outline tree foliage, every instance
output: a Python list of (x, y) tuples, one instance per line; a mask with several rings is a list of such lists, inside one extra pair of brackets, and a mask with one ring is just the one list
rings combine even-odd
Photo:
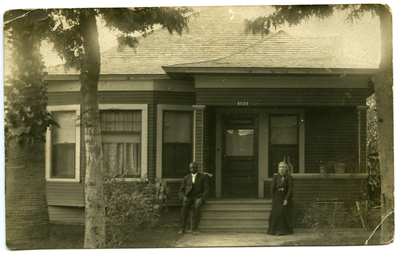
[(44, 62), (40, 53), (40, 44), (43, 37), (43, 31), (44, 27), (42, 22), (35, 22), (36, 18), (45, 17), (44, 13), (39, 13), (34, 19), (22, 18), (13, 19), (22, 15), (28, 12), (11, 11), (5, 14), (5, 20), (14, 20), (7, 25), (8, 29), (5, 34), (6, 35), (8, 47), (11, 48), (11, 55), (9, 65), (10, 74), (6, 75), (4, 91), (5, 93), (5, 116), (6, 140), (11, 137), (15, 137), (20, 141), (32, 142), (36, 139), (45, 140), (46, 129), (50, 125), (58, 125), (52, 118), (51, 114), (46, 110), (47, 102), (47, 98), (46, 94), (47, 84), (43, 80)]
[(313, 17), (324, 19), (332, 16), (335, 10), (350, 10), (347, 20), (350, 21), (361, 18), (365, 12), (370, 12), (374, 15), (377, 15), (377, 10), (380, 5), (374, 5), (364, 4), (362, 5), (284, 5), (274, 6), (275, 12), (266, 16), (262, 16), (245, 21), (246, 26), (245, 31), (255, 34), (264, 34), (268, 35), (272, 28), (276, 29), (279, 26), (286, 24), (290, 26), (302, 24), (300, 22), (306, 21)]

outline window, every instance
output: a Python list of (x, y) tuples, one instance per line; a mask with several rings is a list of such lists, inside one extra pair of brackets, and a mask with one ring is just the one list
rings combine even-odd
[(269, 144), (270, 166), (269, 175), (271, 178), (273, 174), (278, 172), (278, 163), (285, 160), (293, 166), (293, 173), (299, 173), (299, 130), (298, 115), (270, 115), (270, 125)]
[(75, 178), (75, 137), (75, 112), (54, 112), (53, 115), (55, 121), (58, 122), (61, 128), (54, 128), (52, 132), (52, 165), (50, 177), (53, 178)]
[(226, 155), (229, 156), (253, 156), (254, 140), (254, 130), (252, 129), (230, 129), (226, 130)]
[(142, 113), (139, 109), (135, 111), (131, 110), (112, 110), (108, 111), (100, 111), (100, 121), (102, 134), (103, 150), (103, 168), (106, 174), (112, 176), (141, 177), (142, 166), (141, 159), (141, 143)]
[(162, 176), (165, 178), (172, 178), (181, 177), (187, 174), (189, 165), (192, 160), (192, 134), (193, 128), (192, 124), (193, 120), (193, 111), (163, 111), (163, 132), (162, 155)]
[(59, 128), (52, 126), (49, 132), (47, 132), (46, 151), (46, 179), (50, 181), (80, 181), (79, 159), (80, 127), (78, 116), (80, 113), (80, 105), (69, 105), (67, 106), (49, 106), (48, 108), (51, 112), (55, 120), (61, 127)]

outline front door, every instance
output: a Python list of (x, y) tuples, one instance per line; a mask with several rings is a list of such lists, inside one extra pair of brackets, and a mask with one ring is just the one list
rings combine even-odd
[(258, 136), (258, 116), (254, 115), (226, 115), (222, 117), (222, 131), (221, 135), (222, 139), (222, 167), (221, 180), (222, 185), (221, 189), (222, 197), (231, 198), (252, 198), (257, 197), (257, 187), (258, 183), (257, 162), (258, 148), (257, 150)]

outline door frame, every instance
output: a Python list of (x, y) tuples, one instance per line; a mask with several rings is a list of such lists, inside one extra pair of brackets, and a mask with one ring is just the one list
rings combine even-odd
[[(221, 115), (221, 131), (226, 130), (227, 130), (226, 119), (231, 118), (232, 118), (236, 115), (238, 115), (242, 118), (250, 118), (254, 119), (254, 123), (252, 127), (254, 131), (253, 140), (256, 143), (253, 143), (253, 163), (255, 176), (254, 181), (257, 182), (259, 177), (258, 174), (258, 150), (259, 144), (258, 146), (259, 136), (258, 138), (259, 125), (258, 120), (259, 122), (259, 117), (258, 112), (257, 112), (251, 111), (253, 112), (243, 113), (245, 114), (239, 113), (225, 113)], [(221, 132), (221, 139), (220, 137), (221, 145), (220, 153), (221, 165), (221, 195), (223, 187), (222, 183), (224, 180), (222, 173), (223, 165), (222, 157), (226, 152), (226, 138), (225, 134)], [(258, 193), (257, 192), (257, 187), (255, 187), (251, 190), (254, 190), (254, 194)], [(245, 126), (242, 128), (246, 129), (249, 127)]]
[(215, 190), (216, 198), (221, 198), (222, 194), (222, 189), (221, 185), (222, 181), (222, 155), (222, 138), (221, 134), (222, 128), (222, 119), (224, 114), (259, 114), (258, 127), (258, 163), (257, 161), (258, 169), (258, 198), (264, 198), (264, 181), (268, 179), (268, 167), (269, 161), (268, 157), (269, 151), (269, 114), (295, 114), (299, 115), (299, 174), (305, 173), (305, 117), (304, 108), (253, 108), (249, 107), (243, 108), (216, 108), (216, 143), (215, 156), (216, 160), (215, 181)]

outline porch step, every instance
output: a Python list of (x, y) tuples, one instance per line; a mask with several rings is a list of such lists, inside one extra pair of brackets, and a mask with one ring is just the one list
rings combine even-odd
[(207, 200), (206, 204), (204, 205), (203, 210), (208, 209), (234, 210), (266, 210), (270, 208), (272, 204), (272, 200), (270, 199), (209, 199), (211, 200)]
[(267, 208), (259, 209), (248, 210), (240, 209), (203, 209), (201, 215), (202, 218), (209, 218), (228, 217), (254, 217), (265, 218), (267, 214), (268, 216), (271, 209), (270, 207), (265, 207)]
[(272, 206), (272, 199), (209, 199), (203, 207), (202, 209), (201, 218), (199, 225), (199, 229), (206, 231), (220, 231), (243, 232), (249, 232), (253, 231), (258, 232), (263, 231), (268, 229), (268, 219)]
[(200, 227), (199, 229), (200, 231), (209, 232), (233, 232), (231, 233), (240, 232), (249, 232), (262, 233), (266, 233), (268, 229), (268, 227), (262, 226), (243, 226), (239, 227), (231, 226), (216, 226), (214, 227)]
[(228, 226), (240, 227), (255, 226), (268, 226), (268, 217), (266, 218), (254, 217), (215, 217), (209, 218), (205, 217), (201, 217), (201, 221), (200, 222), (199, 227), (203, 227)]

